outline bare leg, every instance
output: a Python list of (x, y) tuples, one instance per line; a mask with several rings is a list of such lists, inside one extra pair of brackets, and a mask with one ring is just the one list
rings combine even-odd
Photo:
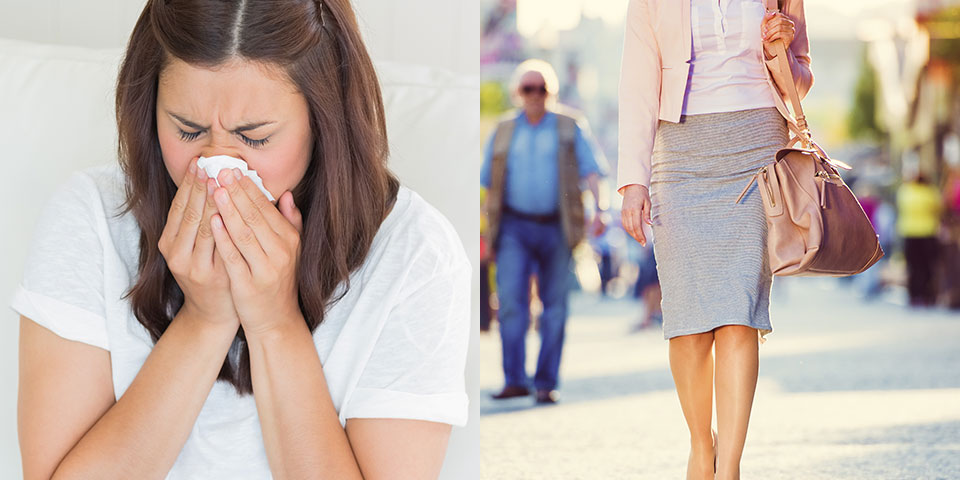
[(688, 463), (687, 479), (714, 479), (714, 463), (713, 442), (711, 430), (713, 403), (713, 359), (712, 346), (714, 339), (714, 332), (680, 336), (670, 339), (669, 348), (670, 364), (682, 410), (691, 434), (691, 451)]
[(718, 460), (717, 479), (740, 479), (740, 462), (743, 449), (758, 376), (758, 334), (755, 328), (737, 325), (722, 326), (715, 330), (716, 350), (716, 388), (717, 422), (719, 432), (718, 445)]

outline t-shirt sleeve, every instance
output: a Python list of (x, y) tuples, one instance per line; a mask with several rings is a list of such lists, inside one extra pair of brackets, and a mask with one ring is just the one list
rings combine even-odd
[(104, 299), (104, 273), (103, 248), (98, 231), (101, 227), (102, 209), (96, 185), (90, 176), (78, 171), (71, 176), (46, 203), (37, 220), (33, 238), (26, 259), (23, 278), (14, 295), (10, 305), (13, 310), (64, 338), (109, 350)]
[(431, 246), (418, 249), (421, 253), (412, 262), (394, 306), (391, 310), (355, 389), (342, 414), (343, 418), (398, 418), (424, 420), (463, 426), (467, 422), (468, 402), (465, 386), (465, 367), (471, 321), (470, 310), (470, 290), (471, 266), (458, 240), (453, 240), (458, 244), (448, 252), (438, 252)]

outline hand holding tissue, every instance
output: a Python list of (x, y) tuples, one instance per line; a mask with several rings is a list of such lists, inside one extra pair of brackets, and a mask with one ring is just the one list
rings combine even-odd
[(238, 168), (242, 174), (250, 178), (266, 196), (272, 203), (276, 200), (264, 186), (262, 180), (255, 170), (249, 170), (246, 161), (226, 155), (219, 155), (211, 157), (200, 157), (197, 164), (199, 168), (203, 169), (209, 178), (217, 179), (219, 172), (224, 169)]

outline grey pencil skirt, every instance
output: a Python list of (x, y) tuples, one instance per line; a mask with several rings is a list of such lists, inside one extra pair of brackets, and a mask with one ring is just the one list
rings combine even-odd
[(761, 338), (772, 331), (769, 312), (770, 294), (773, 279), (767, 252), (767, 225), (761, 197), (754, 182), (739, 204), (733, 203), (753, 174), (761, 167), (773, 161), (775, 153), (789, 139), (786, 123), (774, 107), (738, 111), (682, 116), (679, 123), (661, 121), (657, 128), (651, 164), (650, 195), (654, 250), (662, 294), (663, 333), (665, 338), (707, 332), (724, 325), (744, 325), (757, 329)]

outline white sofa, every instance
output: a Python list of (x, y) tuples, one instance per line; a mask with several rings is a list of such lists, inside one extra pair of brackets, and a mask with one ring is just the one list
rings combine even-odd
[[(5, 307), (0, 313), (0, 446), (0, 478), (19, 478), (21, 474), (16, 434), (16, 400), (18, 316), (6, 306), (19, 280), (37, 214), (51, 193), (73, 171), (93, 165), (116, 162), (116, 131), (113, 112), (113, 92), (121, 50), (101, 50), (0, 39), (0, 164), (6, 179), (0, 187), (0, 251), (4, 252), (0, 266), (0, 299)], [(444, 213), (454, 224), (476, 269), (479, 244), (478, 181), (480, 151), (479, 122), (479, 79), (428, 67), (382, 62), (377, 64), (383, 89), (392, 154), (390, 165), (405, 183)], [(453, 479), (479, 478), (478, 402), (471, 402), (471, 420), (466, 427), (454, 429), (442, 478)], [(478, 390), (474, 372), (473, 347), (468, 360), (468, 393), (475, 400)], [(474, 306), (479, 297), (474, 287)], [(474, 325), (478, 324), (474, 307)]]

